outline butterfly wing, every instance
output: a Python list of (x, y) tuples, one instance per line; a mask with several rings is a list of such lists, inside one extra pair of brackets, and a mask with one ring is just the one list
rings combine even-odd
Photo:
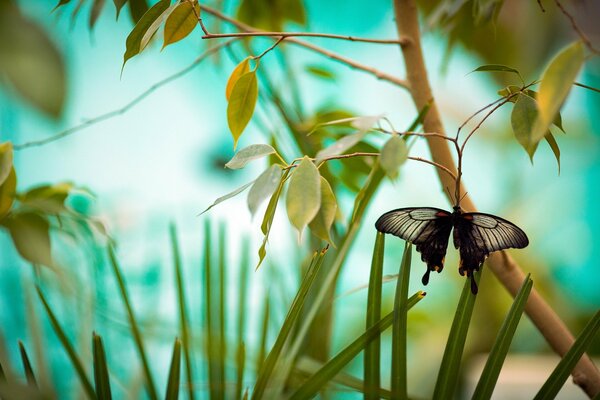
[[(490, 214), (478, 213), (464, 213), (459, 215), (455, 222), (454, 244), (456, 248), (460, 248), (460, 259), (459, 274), (471, 277), (473, 272), (479, 270), (485, 259), (491, 252), (511, 248), (524, 248), (530, 243), (525, 233), (518, 227), (512, 223), (502, 218)], [(477, 288), (475, 283), (472, 279), (472, 289), (473, 293), (477, 293)]]
[(421, 253), (421, 259), (427, 264), (427, 271), (421, 280), (425, 286), (429, 280), (429, 275), (431, 271), (441, 272), (443, 265), (448, 243), (450, 233), (452, 229), (452, 214), (440, 209), (427, 207), (419, 208), (403, 208), (390, 211), (382, 215), (375, 224), (377, 231), (392, 234), (416, 245), (416, 250)]

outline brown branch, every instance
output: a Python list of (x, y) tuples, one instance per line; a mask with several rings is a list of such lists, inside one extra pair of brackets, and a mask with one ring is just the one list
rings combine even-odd
[(579, 27), (576, 22), (574, 18), (564, 7), (559, 0), (554, 0), (556, 5), (560, 10), (569, 20), (573, 29), (583, 42), (590, 51), (600, 56), (600, 51), (594, 48), (589, 38), (585, 34)]
[[(407, 81), (374, 68), (357, 62), (353, 60), (310, 43), (293, 37), (286, 39), (286, 42), (294, 44), (312, 51), (344, 64), (351, 68), (365, 72), (374, 76), (378, 79), (383, 80), (404, 88), (409, 90), (409, 86)], [(256, 28), (236, 20), (228, 16), (213, 8), (204, 5), (200, 5), (201, 10), (218, 18), (234, 26), (241, 31), (254, 33), (261, 32)], [(401, 39), (400, 43), (404, 43), (405, 39)]]
[(335, 39), (376, 44), (394, 44), (396, 45), (404, 43), (402, 40), (393, 39), (375, 39), (341, 35), (333, 34), (309, 32), (269, 32), (261, 31), (259, 32), (248, 32), (226, 33), (220, 33), (216, 34), (210, 33), (205, 33), (202, 37), (202, 39), (211, 39), (237, 37), (282, 37), (286, 38), (295, 37), (314, 37)]
[[(409, 43), (402, 46), (402, 50), (407, 73), (407, 79), (411, 86), (411, 95), (418, 111), (433, 97), (428, 78), (421, 47), (417, 8), (414, 0), (394, 0), (394, 9), (399, 36), (409, 38)], [(565, 325), (534, 288), (531, 292), (526, 308), (527, 314), (557, 354), (563, 356), (571, 347), (575, 339)], [(517, 293), (524, 279), (525, 275), (518, 265), (506, 251), (492, 253), (487, 262), (490, 269), (513, 296)], [(588, 355), (584, 355), (572, 372), (573, 380), (591, 397), (600, 392), (600, 374)], [(447, 142), (439, 138), (433, 137), (427, 138), (433, 160), (453, 171), (457, 171)], [(445, 133), (437, 106), (433, 103), (424, 121), (424, 127), (425, 131)], [(469, 196), (465, 195), (463, 200), (464, 208), (475, 212), (476, 208)], [(450, 187), (450, 182), (448, 176), (438, 173), (442, 187)], [(460, 190), (465, 193), (461, 186)]]

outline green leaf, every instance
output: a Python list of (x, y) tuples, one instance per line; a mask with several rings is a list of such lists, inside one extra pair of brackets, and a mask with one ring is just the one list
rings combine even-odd
[(264, 171), (256, 180), (250, 189), (247, 200), (248, 209), (253, 217), (254, 215), (261, 204), (274, 193), (278, 186), (282, 175), (282, 169), (276, 165), (272, 165)]
[(16, 196), (16, 189), (17, 181), (16, 174), (14, 168), (12, 168), (8, 176), (2, 185), (0, 185), (0, 221), (5, 217), (10, 210)]
[[(497, 92), (499, 96), (508, 97), (512, 95), (512, 94), (519, 93), (522, 89), (518, 86), (514, 85), (510, 85), (502, 89)], [(510, 102), (514, 103), (518, 100), (518, 96), (514, 96), (509, 99)], [(530, 96), (534, 98), (536, 97), (534, 96)]]
[(548, 143), (557, 161), (558, 165), (558, 171), (560, 175), (560, 150), (558, 144), (550, 131), (549, 130), (544, 138)]
[[(126, 39), (126, 50), (124, 54), (124, 59), (122, 69), (124, 68), (125, 64), (128, 60), (141, 52), (145, 46), (141, 45), (146, 34), (152, 27), (155, 22), (160, 19), (163, 14), (170, 6), (170, 0), (161, 0), (145, 12)], [(130, 7), (133, 7), (132, 1), (130, 1)], [(146, 39), (146, 44), (150, 40)]]
[(225, 167), (231, 169), (240, 169), (246, 166), (250, 162), (254, 160), (262, 158), (272, 154), (276, 153), (276, 151), (272, 146), (265, 144), (253, 144), (238, 151), (230, 161), (225, 164)]
[(303, 25), (306, 19), (304, 7), (301, 0), (285, 0), (274, 2), (270, 0), (244, 0), (240, 2), (237, 14), (237, 19), (248, 24), (261, 29), (269, 31), (282, 31), (286, 22), (291, 21)]
[(152, 23), (148, 28), (144, 34), (140, 42), (140, 48), (139, 52), (141, 52), (145, 49), (152, 39), (163, 23), (171, 14), (174, 10), (178, 4), (175, 4), (170, 6), (159, 15)]
[(49, 185), (41, 185), (29, 190), (20, 197), (21, 203), (29, 207), (35, 208), (45, 213), (52, 214), (56, 214), (66, 210), (65, 201), (73, 188), (73, 184), (66, 182)]
[[(246, 350), (244, 340), (244, 336), (246, 333), (246, 312), (237, 312), (237, 332), (236, 367), (236, 388), (234, 393), (237, 399), (241, 399), (243, 394), (244, 382), (244, 372), (246, 364)], [(238, 298), (238, 310), (244, 310), (248, 301), (247, 295), (248, 291), (248, 276), (250, 269), (250, 242), (248, 237), (244, 237), (240, 254), (238, 286), (237, 294)]]
[[(122, 8), (127, 2), (129, 0), (113, 0), (114, 6), (115, 4), (116, 14), (116, 19), (118, 20), (119, 15)], [(131, 4), (131, 1), (130, 2)]]
[(12, 1), (0, 1), (0, 74), (3, 78), (0, 83), (5, 82), (26, 100), (39, 110), (54, 118), (59, 117), (64, 107), (67, 91), (65, 66), (60, 52), (40, 25), (24, 16)]
[(0, 144), (0, 186), (4, 183), (10, 174), (12, 170), (13, 166), (13, 147), (11, 142), (5, 142)]
[(248, 56), (237, 65), (232, 72), (230, 76), (226, 85), (226, 100), (229, 101), (233, 88), (238, 80), (242, 76), (250, 71), (250, 61), (253, 57)]
[(259, 261), (256, 267), (257, 270), (266, 256), (266, 246), (274, 217), (278, 202), (280, 196), (283, 189), (284, 184), (287, 179), (290, 170), (288, 168), (282, 175), (278, 186), (276, 190), (273, 194), (270, 199), (264, 215), (263, 220), (261, 224), (261, 230), (264, 235), (263, 241), (259, 249), (258, 253), (259, 257)]
[(91, 31), (93, 29), (102, 10), (105, 2), (105, 0), (94, 0), (90, 14), (89, 21), (88, 25)]
[(511, 123), (515, 136), (517, 140), (532, 158), (536, 148), (535, 144), (532, 140), (532, 131), (538, 117), (538, 107), (536, 101), (531, 97), (524, 94), (520, 94), (513, 108), (511, 116)]
[(319, 210), (317, 214), (309, 224), (309, 227), (314, 235), (327, 242), (333, 245), (330, 235), (330, 231), (336, 216), (337, 208), (337, 202), (333, 191), (327, 180), (321, 176), (320, 178), (321, 182), (320, 186), (321, 196), (321, 202)]
[(22, 341), (19, 340), (18, 343), (22, 362), (27, 382), (29, 386), (37, 387), (37, 383), (33, 369), (28, 355)]
[(165, 22), (163, 48), (170, 44), (180, 41), (186, 37), (195, 29), (198, 24), (198, 21), (196, 15), (200, 15), (200, 5), (196, 2), (192, 7), (192, 4), (188, 2), (183, 2), (176, 6), (176, 7), (168, 17)]
[(491, 350), (472, 398), (473, 400), (486, 399), (490, 399), (496, 384), (513, 337), (524, 310), (529, 295), (533, 284), (528, 274), (514, 300), (514, 301), (499, 331)]
[(381, 151), (380, 158), (380, 166), (391, 179), (397, 179), (399, 167), (408, 159), (408, 148), (405, 141), (399, 135), (393, 135), (384, 145)]
[(289, 221), (298, 230), (300, 239), (303, 230), (310, 221), (317, 215), (321, 203), (320, 174), (314, 163), (306, 156), (305, 156), (293, 172), (290, 181), (286, 199), (286, 205)]
[(234, 149), (236, 148), (238, 140), (252, 117), (258, 96), (258, 86), (255, 69), (242, 75), (235, 83), (232, 89), (227, 109), (227, 117), (228, 125), (234, 140)]
[(486, 64), (488, 65), (483, 65), (473, 70), (472, 72), (508, 72), (516, 74), (522, 81), (522, 79), (519, 71), (513, 68), (504, 65), (498, 64)]
[(309, 65), (305, 67), (306, 71), (315, 76), (326, 80), (335, 80), (335, 74), (331, 71), (330, 70), (320, 66), (316, 65)]
[(562, 358), (548, 379), (536, 395), (534, 400), (552, 399), (555, 398), (567, 379), (569, 375), (584, 353), (590, 346), (593, 342), (600, 328), (600, 311), (598, 311), (586, 325), (567, 353)]
[(215, 206), (231, 198), (236, 196), (241, 193), (249, 187), (254, 184), (255, 180), (250, 182), (244, 185), (225, 195), (218, 198), (207, 208), (198, 215), (201, 215), (205, 213)]
[(318, 152), (315, 158), (315, 162), (318, 164), (325, 159), (329, 157), (338, 155), (343, 153), (349, 149), (354, 146), (362, 140), (366, 134), (366, 132), (362, 131), (360, 132), (344, 136), (332, 144)]
[(95, 387), (98, 400), (108, 400), (112, 399), (109, 374), (104, 347), (101, 337), (95, 333), (93, 333), (93, 361), (94, 371)]
[(450, 399), (454, 397), (460, 376), (460, 371), (461, 361), (470, 322), (475, 302), (477, 296), (471, 293), (471, 284), (470, 279), (475, 279), (477, 284), (481, 274), (481, 271), (475, 272), (473, 278), (466, 278), (447, 341), (439, 371), (432, 399)]
[[(377, 232), (376, 239), (374, 246), (371, 265), (368, 291), (366, 317), (366, 330), (376, 325), (381, 318), (381, 300), (384, 250), (385, 246), (385, 236), (382, 232)], [(380, 377), (380, 359), (381, 345), (379, 336), (376, 336), (369, 344), (365, 346), (364, 355), (364, 400), (379, 399)]]
[(30, 212), (14, 213), (5, 223), (8, 228), (14, 244), (20, 255), (26, 260), (34, 264), (39, 264), (52, 267), (54, 264), (51, 254), (51, 248), (49, 232), (49, 224), (47, 220), (38, 214)]
[(538, 104), (539, 114), (533, 130), (531, 140), (532, 144), (537, 144), (546, 134), (550, 126), (555, 120), (556, 116), (567, 97), (574, 82), (584, 62), (584, 50), (582, 42), (575, 42), (564, 49), (552, 60), (543, 75), (537, 99)]
[(407, 390), (407, 315), (409, 306), (408, 301), (408, 292), (412, 254), (412, 247), (410, 243), (406, 242), (397, 282), (396, 289), (394, 307), (395, 319), (394, 319), (392, 335), (392, 355), (391, 380), (392, 398), (399, 399), (408, 399)]
[(179, 395), (180, 379), (180, 375), (181, 343), (179, 339), (175, 339), (174, 344), (170, 368), (168, 377), (167, 386), (165, 397), (166, 400), (177, 400)]

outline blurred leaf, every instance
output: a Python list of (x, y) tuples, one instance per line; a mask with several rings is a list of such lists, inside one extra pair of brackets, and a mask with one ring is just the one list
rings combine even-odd
[(552, 399), (555, 398), (567, 379), (569, 375), (586, 350), (592, 343), (600, 328), (600, 311), (597, 312), (586, 325), (569, 350), (562, 358), (548, 379), (536, 395), (534, 400)]
[[(513, 94), (521, 91), (521, 87), (514, 85), (510, 85), (498, 91), (498, 95), (505, 97), (508, 97)], [(517, 100), (519, 96), (514, 96), (509, 99), (510, 102), (515, 103)]]
[(66, 83), (66, 72), (61, 54), (46, 32), (35, 22), (25, 17), (12, 1), (0, 1), (0, 83), (9, 85), (33, 106), (54, 118), (58, 117), (63, 109), (67, 92)]
[(532, 142), (532, 131), (538, 115), (538, 107), (535, 100), (531, 97), (525, 94), (520, 94), (513, 108), (511, 116), (511, 124), (516, 138), (529, 155), (530, 159), (532, 159), (537, 143)]
[(550, 131), (549, 130), (544, 138), (548, 143), (557, 161), (558, 165), (558, 171), (560, 175), (560, 150), (558, 144)]
[(14, 168), (12, 168), (7, 178), (1, 186), (0, 184), (0, 221), (5, 217), (10, 210), (16, 196), (16, 187), (17, 183), (16, 174)]
[[(144, 15), (149, 9), (149, 6), (147, 0), (128, 0), (129, 10), (134, 24), (137, 24)], [(114, 0), (119, 1), (121, 0)]]
[(298, 230), (300, 239), (303, 230), (310, 221), (317, 215), (321, 203), (320, 174), (314, 163), (306, 156), (305, 156), (292, 173), (287, 193), (286, 202), (287, 213), (291, 224)]
[(575, 42), (564, 49), (553, 59), (545, 71), (543, 75), (537, 99), (539, 112), (532, 134), (531, 139), (532, 144), (537, 144), (546, 134), (550, 126), (555, 120), (556, 116), (565, 100), (584, 62), (584, 51), (582, 42)]
[(260, 334), (260, 344), (257, 358), (256, 359), (256, 371), (261, 371), (266, 357), (267, 351), (268, 336), (269, 331), (270, 313), (270, 302), (268, 292), (267, 293), (263, 300), (263, 305), (262, 320)]
[(324, 149), (320, 150), (315, 157), (315, 161), (317, 164), (329, 157), (338, 155), (343, 153), (358, 143), (363, 139), (367, 132), (363, 131), (349, 135), (343, 137)]
[(333, 245), (330, 235), (330, 231), (336, 216), (337, 208), (337, 202), (333, 191), (327, 180), (321, 176), (320, 178), (321, 182), (320, 186), (321, 196), (321, 202), (319, 210), (317, 214), (309, 224), (309, 227), (314, 235), (327, 242)]
[(376, 163), (369, 174), (365, 183), (358, 193), (355, 199), (351, 223), (353, 224), (361, 218), (370, 200), (374, 194), (385, 175), (381, 167)]
[(231, 93), (227, 109), (227, 117), (228, 125), (234, 140), (234, 149), (236, 148), (238, 140), (251, 118), (253, 114), (258, 95), (258, 85), (256, 75), (256, 70), (244, 74), (234, 83)]
[(247, 200), (248, 209), (253, 217), (259, 206), (274, 193), (278, 186), (282, 175), (282, 169), (276, 165), (272, 165), (264, 171), (256, 180), (250, 189)]
[(54, 11), (58, 8), (69, 3), (72, 0), (59, 0), (58, 4), (54, 7), (53, 11)]
[(189, 35), (194, 30), (198, 24), (198, 21), (196, 15), (200, 15), (200, 5), (196, 2), (192, 7), (192, 4), (188, 2), (181, 2), (176, 7), (168, 17), (165, 23), (163, 48), (170, 44), (174, 43), (183, 39)]
[(309, 65), (305, 67), (305, 70), (309, 73), (319, 78), (321, 78), (327, 80), (335, 80), (336, 77), (334, 73), (328, 69), (325, 68), (321, 66), (315, 65)]
[(19, 199), (23, 205), (40, 210), (44, 213), (52, 214), (56, 214), (66, 210), (65, 201), (73, 187), (72, 183), (64, 182), (51, 185), (43, 185), (33, 188), (21, 195)]
[[(113, 0), (114, 6), (115, 4), (116, 14), (116, 19), (118, 20), (119, 15), (122, 8), (128, 1), (129, 0)], [(129, 1), (130, 3), (131, 5), (131, 1)], [(136, 0), (132, 0), (134, 1)]]
[(235, 84), (239, 79), (243, 75), (249, 72), (250, 68), (250, 61), (253, 57), (248, 56), (237, 65), (232, 72), (230, 76), (226, 85), (226, 97), (227, 101), (229, 101), (233, 88)]
[(398, 276), (395, 295), (394, 306), (395, 319), (393, 323), (392, 340), (392, 353), (391, 382), (392, 394), (393, 398), (402, 399), (407, 398), (407, 323), (408, 301), (408, 293), (412, 255), (412, 246), (409, 242), (405, 242), (405, 246)]
[(249, 146), (248, 146), (237, 152), (231, 160), (225, 164), (225, 167), (231, 169), (240, 169), (246, 166), (250, 162), (254, 160), (262, 158), (272, 154), (276, 153), (276, 151), (272, 146), (265, 144), (254, 144)]
[(105, 0), (94, 0), (93, 3), (91, 11), (90, 10), (89, 27), (91, 29), (93, 29), (104, 6), (105, 2)]
[(51, 254), (51, 248), (49, 232), (49, 224), (47, 220), (38, 214), (29, 212), (23, 212), (10, 215), (4, 223), (8, 228), (14, 244), (20, 255), (26, 260), (34, 264), (39, 264), (47, 266), (55, 266)]
[(203, 289), (204, 293), (203, 312), (204, 319), (202, 328), (205, 333), (204, 348), (207, 366), (206, 370), (210, 384), (208, 389), (209, 399), (217, 399), (217, 379), (216, 372), (217, 360), (215, 337), (213, 323), (214, 322), (213, 311), (216, 307), (214, 303), (213, 285), (212, 270), (215, 263), (212, 254), (212, 240), (210, 220), (206, 218), (204, 226), (203, 251)]
[(562, 117), (560, 111), (558, 111), (553, 121), (553, 124), (557, 127), (564, 133), (566, 133), (563, 127), (562, 122)]
[(408, 159), (408, 148), (405, 141), (399, 135), (393, 135), (384, 145), (381, 151), (380, 158), (380, 166), (391, 179), (397, 179), (399, 167)]
[(206, 209), (199, 214), (200, 215), (204, 214), (205, 213), (215, 206), (219, 204), (224, 201), (236, 196), (241, 193), (249, 187), (254, 184), (255, 181), (252, 181), (248, 183), (225, 195), (218, 198)]
[(13, 166), (13, 147), (11, 142), (5, 142), (0, 144), (0, 185), (2, 185), (8, 177), (12, 170)]
[(18, 340), (18, 344), (25, 375), (26, 376), (27, 384), (34, 387), (37, 387), (37, 384), (34, 372), (28, 355), (22, 341)]
[(533, 284), (528, 274), (515, 298), (512, 305), (500, 329), (490, 352), (479, 381), (472, 397), (473, 400), (486, 399), (490, 399), (496, 384), (511, 343), (522, 315)]
[[(244, 336), (246, 333), (246, 312), (241, 312), (237, 311), (237, 345), (235, 361), (236, 361), (236, 387), (234, 395), (237, 400), (241, 399), (243, 394), (244, 378), (244, 374), (246, 363), (246, 349), (244, 341)], [(248, 237), (244, 237), (242, 243), (242, 248), (240, 254), (238, 288), (237, 292), (238, 300), (238, 310), (244, 310), (248, 301), (247, 295), (248, 291), (248, 276), (250, 269), (250, 241)]]
[(522, 82), (522, 78), (519, 71), (513, 68), (504, 65), (498, 64), (486, 64), (488, 65), (483, 65), (473, 70), (472, 72), (508, 72), (516, 74), (521, 80)]
[(95, 333), (93, 333), (92, 343), (93, 345), (93, 359), (94, 373), (95, 387), (98, 400), (111, 400), (112, 398), (109, 375), (105, 351), (101, 337)]
[[(144, 38), (155, 22), (160, 19), (163, 14), (170, 6), (170, 0), (161, 0), (145, 12), (141, 18), (137, 21), (135, 26), (126, 39), (126, 50), (124, 54), (124, 59), (122, 69), (124, 68), (125, 64), (128, 60), (141, 52), (149, 40), (148, 38), (143, 46), (142, 43)], [(130, 7), (132, 11), (132, 17), (134, 14), (133, 7), (140, 7), (140, 2), (136, 2), (135, 0), (130, 0)]]
[(178, 399), (180, 383), (180, 373), (181, 343), (179, 339), (175, 339), (170, 367), (169, 372), (165, 397), (166, 400), (176, 400)]
[(240, 4), (236, 18), (255, 27), (271, 31), (282, 31), (285, 23), (289, 21), (304, 25), (306, 19), (304, 7), (301, 0), (281, 0), (277, 1), (267, 0), (243, 0)]
[(431, 100), (424, 105), (415, 119), (411, 124), (406, 131), (409, 132), (415, 131), (420, 125), (422, 125), (432, 105), (433, 101)]

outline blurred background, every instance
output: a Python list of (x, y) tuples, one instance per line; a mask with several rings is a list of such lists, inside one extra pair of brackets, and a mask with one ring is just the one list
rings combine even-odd
[[(15, 150), (14, 162), (20, 192), (41, 184), (70, 182), (80, 189), (68, 195), (68, 206), (102, 221), (115, 244), (136, 313), (143, 325), (154, 366), (167, 365), (178, 325), (169, 224), (174, 222), (179, 236), (192, 325), (201, 325), (203, 225), (210, 219), (214, 233), (223, 228), (227, 251), (228, 327), (236, 324), (240, 253), (243, 241), (249, 239), (252, 268), (258, 261), (262, 210), (252, 219), (242, 194), (199, 216), (215, 199), (252, 180), (268, 165), (263, 159), (235, 172), (223, 166), (235, 153), (226, 120), (225, 82), (234, 67), (247, 54), (241, 45), (209, 58), (176, 80), (159, 87), (124, 112), (48, 144)], [(504, 217), (522, 227), (531, 240), (528, 248), (511, 253), (575, 334), (600, 305), (600, 246), (600, 188), (600, 94), (574, 86), (561, 113), (566, 133), (554, 132), (561, 150), (560, 173), (552, 150), (543, 142), (532, 161), (512, 136), (509, 106), (493, 115), (467, 146), (463, 178), (479, 210)], [(189, 66), (211, 43), (202, 40), (199, 28), (184, 40), (163, 49), (160, 38), (122, 68), (126, 39), (133, 26), (131, 8), (124, 6), (117, 20), (113, 2), (107, 2), (90, 28), (97, 1), (72, 2), (53, 11), (54, 3), (23, 0), (17, 2), (25, 20), (41, 31), (57, 52), (39, 61), (40, 90), (54, 90), (48, 79), (65, 89), (55, 100), (62, 106), (45, 109), (5, 79), (0, 87), (0, 140), (19, 145), (47, 138), (99, 116), (123, 108), (147, 89)], [(577, 38), (567, 18), (548, 2), (544, 13), (535, 2), (506, 0), (496, 21), (475, 21), (470, 1), (432, 2), (423, 9), (423, 47), (436, 100), (450, 135), (469, 115), (497, 98), (496, 91), (519, 81), (507, 74), (470, 73), (482, 64), (504, 64), (519, 70), (527, 82), (538, 79), (553, 54)], [(142, 381), (125, 314), (106, 260), (106, 236), (80, 230), (76, 236), (52, 232), (52, 249), (60, 270), (42, 270), (46, 291), (60, 318), (84, 357), (91, 358), (90, 331), (102, 332), (115, 378), (114, 396), (143, 395)], [(358, 116), (384, 114), (399, 131), (407, 128), (417, 115), (407, 91), (298, 47), (286, 45), (262, 58), (261, 64), (285, 102), (301, 108), (302, 122), (311, 127), (328, 111)], [(408, 162), (395, 182), (385, 180), (368, 210), (337, 287), (334, 314), (332, 355), (364, 331), (365, 290), (356, 290), (367, 284), (377, 216), (393, 208), (421, 205), (450, 209), (432, 167)], [(56, 392), (77, 398), (79, 392), (69, 361), (55, 338), (33, 291), (36, 273), (17, 253), (8, 233), (0, 230), (0, 333), (10, 359), (18, 360), (17, 340), (22, 340), (49, 368)], [(300, 246), (281, 204), (274, 221), (266, 260), (259, 270), (250, 269), (245, 332), (249, 359), (257, 358), (264, 299), (271, 298), (270, 339), (277, 333), (298, 282), (300, 264), (315, 242), (306, 235)], [(432, 276), (425, 300), (409, 314), (409, 393), (429, 398), (463, 280), (456, 272), (457, 253), (449, 248), (444, 274)], [(305, 0), (306, 24), (284, 20), (286, 30), (303, 30), (378, 38), (396, 38), (391, 2), (381, 1), (336, 3)], [(512, 300), (492, 275), (485, 272), (467, 346), (476, 371), (478, 353), (487, 351)], [(404, 72), (400, 50), (394, 46), (310, 38), (311, 42), (401, 78)], [(237, 147), (270, 142), (272, 135), (285, 134), (286, 125), (271, 103), (261, 105)], [(600, 46), (600, 3), (591, 1), (564, 2), (595, 47)], [(522, 319), (510, 350), (517, 356), (551, 355), (548, 345), (528, 320)], [(384, 274), (396, 274), (404, 243), (389, 237)], [(600, 60), (590, 57), (577, 81), (600, 88)], [(336, 194), (344, 217), (350, 212), (357, 191), (344, 186)], [(419, 279), (425, 268), (415, 252), (410, 292), (423, 289)], [(232, 28), (206, 15), (207, 26), (216, 33)], [(201, 358), (196, 363), (198, 391), (207, 385)], [(239, 3), (221, 1), (215, 5), (234, 17)], [(270, 39), (256, 39), (251, 45), (257, 55), (273, 43)], [(429, 158), (426, 145), (418, 140), (410, 154)], [(362, 362), (359, 355), (346, 371), (360, 377)], [(386, 309), (392, 309), (394, 283), (385, 289)], [(288, 161), (303, 155), (292, 148), (281, 151)], [(166, 368), (153, 367), (162, 386), (166, 379)], [(360, 398), (359, 394), (339, 392), (335, 398)], [(580, 390), (574, 389), (563, 398), (582, 398)], [(383, 141), (373, 134), (367, 141), (378, 147)], [(246, 378), (250, 387), (255, 372), (249, 368)], [(469, 393), (468, 367), (463, 391)], [(3, 35), (2, 42), (17, 40)], [(600, 352), (600, 340), (592, 352)]]

